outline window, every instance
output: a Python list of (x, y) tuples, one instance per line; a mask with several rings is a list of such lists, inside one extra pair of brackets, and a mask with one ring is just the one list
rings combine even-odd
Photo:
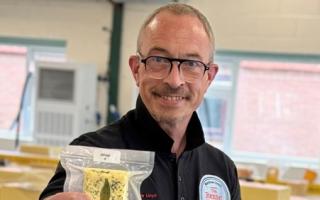
[[(32, 107), (33, 89), (33, 74), (35, 70), (35, 62), (40, 61), (65, 61), (65, 43), (61, 41), (49, 41), (47, 42), (43, 40), (4, 38), (0, 37), (0, 116), (0, 138), (3, 138), (15, 140), (17, 137), (17, 132), (19, 135), (19, 139), (32, 141), (33, 123), (33, 111)], [(17, 117), (21, 106), (20, 120), (18, 124)], [(50, 46), (46, 46), (47, 43)]]
[(198, 110), (199, 117), (201, 121), (204, 130), (205, 136), (206, 141), (216, 147), (226, 150), (227, 144), (225, 138), (228, 138), (231, 132), (229, 124), (231, 124), (233, 106), (232, 99), (233, 101), (234, 86), (236, 82), (236, 70), (234, 62), (232, 59), (227, 59), (219, 58), (219, 71), (216, 76), (215, 80), (208, 90), (205, 96), (203, 101)]
[(198, 113), (202, 116), (204, 116), (202, 122), (202, 124), (206, 133), (207, 140), (212, 141), (222, 141), (225, 133), (226, 108), (227, 104), (226, 100), (221, 98), (209, 97), (205, 97), (201, 107), (199, 108)]
[[(233, 76), (228, 87), (220, 83), (219, 73), (216, 80), (210, 88), (199, 110), (200, 119), (204, 125), (205, 137), (212, 143), (220, 143), (222, 148), (236, 160), (262, 161), (267, 162), (273, 160), (282, 161), (298, 164), (317, 164), (320, 154), (320, 149), (315, 141), (320, 141), (320, 93), (318, 92), (320, 84), (320, 56), (279, 55), (227, 52), (218, 52), (217, 61), (221, 69), (227, 68)], [(207, 120), (216, 120), (215, 123), (208, 123)], [(223, 129), (215, 129), (218, 127), (224, 123)], [(221, 132), (220, 137), (213, 137)], [(209, 100), (211, 105), (207, 105)]]

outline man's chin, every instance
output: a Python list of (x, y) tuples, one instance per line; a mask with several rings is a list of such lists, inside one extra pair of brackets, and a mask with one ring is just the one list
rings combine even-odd
[(179, 115), (175, 115), (168, 113), (160, 113), (162, 114), (158, 114), (155, 116), (156, 120), (157, 121), (161, 123), (172, 124), (178, 123), (179, 122), (183, 120), (184, 118), (183, 116)]

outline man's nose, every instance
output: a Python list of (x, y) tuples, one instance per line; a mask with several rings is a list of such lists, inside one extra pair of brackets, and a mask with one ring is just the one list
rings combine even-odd
[(164, 82), (166, 82), (168, 84), (173, 88), (177, 88), (185, 83), (183, 75), (181, 72), (181, 70), (179, 68), (179, 64), (177, 63), (173, 64), (171, 70), (168, 75), (164, 80)]

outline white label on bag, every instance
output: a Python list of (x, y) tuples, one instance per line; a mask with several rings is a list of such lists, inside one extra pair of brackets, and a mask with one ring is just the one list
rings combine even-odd
[(118, 164), (120, 163), (121, 153), (120, 151), (107, 149), (95, 149), (93, 153), (93, 159), (95, 162), (99, 162), (114, 163)]

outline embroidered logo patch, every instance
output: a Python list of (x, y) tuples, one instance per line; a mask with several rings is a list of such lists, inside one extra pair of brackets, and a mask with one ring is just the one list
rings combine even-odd
[(227, 186), (224, 181), (220, 178), (216, 176), (212, 175), (206, 175), (202, 177), (202, 178), (199, 185), (199, 196), (200, 196), (199, 200), (231, 200), (230, 193)]

